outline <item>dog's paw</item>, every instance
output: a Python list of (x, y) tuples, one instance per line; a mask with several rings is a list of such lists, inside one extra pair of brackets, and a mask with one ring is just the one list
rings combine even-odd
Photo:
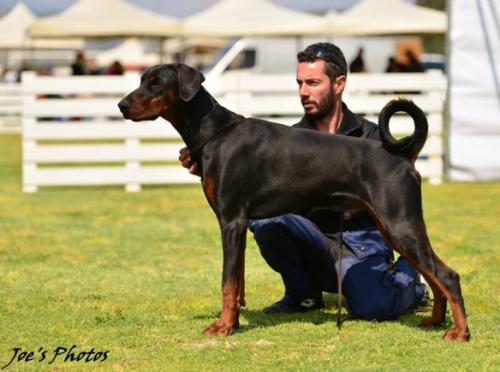
[(232, 334), (237, 327), (236, 325), (229, 325), (224, 323), (219, 320), (219, 321), (213, 323), (202, 332), (206, 336), (218, 336), (216, 335), (224, 336), (228, 336)]
[(467, 327), (464, 329), (460, 329), (456, 327), (446, 330), (443, 336), (443, 340), (454, 341), (464, 342), (470, 340), (470, 335), (469, 330)]

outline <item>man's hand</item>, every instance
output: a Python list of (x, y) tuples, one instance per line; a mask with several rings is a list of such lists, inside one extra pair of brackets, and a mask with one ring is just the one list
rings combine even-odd
[(185, 147), (179, 150), (179, 160), (184, 168), (187, 168), (189, 172), (190, 173), (197, 176), (202, 176), (199, 172), (198, 165), (197, 163), (192, 161), (190, 157), (190, 153), (189, 148)]

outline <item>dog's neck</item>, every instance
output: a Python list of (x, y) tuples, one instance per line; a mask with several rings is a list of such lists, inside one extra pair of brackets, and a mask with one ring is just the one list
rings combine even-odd
[(219, 105), (217, 101), (202, 87), (190, 101), (180, 103), (179, 108), (176, 113), (163, 117), (167, 120), (170, 121), (179, 133), (190, 151), (190, 156), (193, 161), (200, 162), (203, 148), (210, 140), (237, 122), (242, 120), (243, 117), (234, 113)]

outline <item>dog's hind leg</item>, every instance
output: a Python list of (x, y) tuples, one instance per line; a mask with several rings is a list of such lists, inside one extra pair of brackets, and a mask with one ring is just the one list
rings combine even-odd
[(421, 192), (419, 179), (414, 168), (409, 163), (406, 168), (402, 167), (394, 167), (391, 174), (394, 179), (389, 183), (382, 175), (379, 182), (372, 183), (364, 192), (363, 200), (374, 218), (387, 243), (403, 256), (414, 268), (422, 274), (430, 285), (434, 293), (435, 299), (432, 316), (421, 321), (423, 326), (433, 326), (442, 322), (445, 318), (446, 306), (446, 300), (450, 305), (455, 326), (444, 333), (443, 338), (449, 340), (467, 341), (470, 337), (463, 297), (461, 291), (459, 275), (442, 262), (432, 249), (427, 233), (423, 217)]
[(436, 326), (441, 324), (445, 321), (447, 302), (446, 298), (435, 282), (433, 278), (426, 273), (425, 272), (421, 273), (431, 288), (433, 295), (433, 306), (432, 315), (429, 317), (423, 318), (419, 326), (426, 328)]
[(461, 291), (459, 275), (440, 260), (432, 249), (425, 229), (425, 225), (420, 210), (414, 216), (390, 217), (386, 214), (377, 213), (378, 222), (381, 226), (381, 230), (389, 244), (404, 257), (424, 276), (431, 286), (435, 295), (435, 300), (432, 317), (423, 320), (423, 326), (431, 326), (441, 323), (444, 319), (447, 300), (450, 304), (455, 327), (447, 330), (443, 336), (444, 339), (450, 340), (467, 341), (470, 337), (466, 316), (464, 302)]

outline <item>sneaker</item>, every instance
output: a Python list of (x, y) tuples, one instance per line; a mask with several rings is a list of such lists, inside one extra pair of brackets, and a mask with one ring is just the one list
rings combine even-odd
[(293, 304), (281, 300), (263, 309), (264, 314), (290, 313), (302, 313), (320, 309), (325, 307), (324, 303), (322, 299), (307, 298), (299, 303)]
[(426, 312), (432, 309), (433, 305), (433, 301), (430, 297), (427, 287), (424, 287), (424, 291), (422, 295), (415, 303), (410, 310), (410, 311), (417, 312)]

